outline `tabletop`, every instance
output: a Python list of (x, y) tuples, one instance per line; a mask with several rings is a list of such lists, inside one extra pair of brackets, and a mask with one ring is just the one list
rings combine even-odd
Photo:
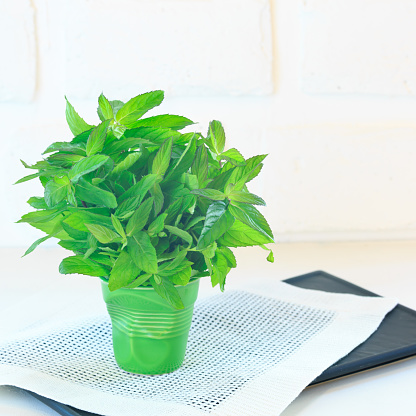
[[(416, 241), (401, 241), (391, 242), (376, 241), (372, 242), (292, 243), (276, 244), (274, 248), (276, 262), (272, 265), (266, 261), (267, 252), (259, 248), (246, 248), (236, 250), (238, 266), (228, 277), (226, 289), (249, 289), (257, 285), (284, 279), (317, 270), (323, 270), (383, 296), (397, 298), (401, 304), (416, 310)], [(416, 357), (404, 361), (306, 389), (281, 415), (285, 416), (368, 415), (413, 415), (416, 407), (414, 388), (416, 384)], [(68, 296), (81, 290), (92, 295), (99, 289), (98, 279), (79, 275), (63, 276), (58, 273), (58, 266), (62, 258), (69, 254), (60, 248), (41, 248), (21, 260), (24, 248), (0, 248), (2, 288), (0, 295), (0, 312), (34, 294), (47, 289), (59, 291), (65, 290)], [(56, 412), (19, 389), (4, 385), (0, 390), (0, 416), (57, 416)], [(217, 288), (211, 289), (209, 280), (201, 281), (200, 298), (217, 293)], [(22, 321), (29, 311), (21, 309)], [(0, 319), (7, 319), (7, 314), (2, 314)], [(47, 310), (48, 304), (40, 306)]]

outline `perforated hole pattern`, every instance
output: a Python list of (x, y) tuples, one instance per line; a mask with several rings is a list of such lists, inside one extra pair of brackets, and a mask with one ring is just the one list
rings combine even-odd
[(105, 316), (79, 321), (39, 338), (15, 341), (2, 347), (0, 351), (0, 363), (30, 368), (54, 376), (57, 383), (61, 379), (114, 395), (180, 403), (195, 407), (208, 413), (249, 381), (265, 372), (269, 368), (285, 359), (330, 323), (336, 314), (332, 311), (302, 306), (243, 292), (235, 291), (200, 300), (196, 305), (188, 342), (187, 353), (182, 367), (173, 373), (156, 376), (146, 376), (130, 374), (118, 368), (113, 357), (110, 319)]

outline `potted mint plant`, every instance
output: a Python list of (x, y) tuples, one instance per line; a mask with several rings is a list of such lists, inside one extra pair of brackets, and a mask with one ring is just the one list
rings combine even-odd
[(28, 202), (35, 210), (24, 215), (18, 222), (28, 223), (47, 234), (30, 245), (25, 255), (49, 238), (57, 238), (60, 246), (75, 253), (62, 261), (58, 270), (63, 274), (81, 274), (101, 278), (103, 295), (112, 321), (114, 353), (118, 365), (126, 371), (143, 374), (160, 374), (176, 370), (182, 363), (200, 278), (209, 275), (213, 286), (218, 285), (223, 291), (229, 270), (237, 266), (231, 247), (259, 246), (269, 251), (267, 259), (273, 262), (273, 253), (263, 245), (274, 241), (268, 222), (254, 205), (265, 205), (263, 199), (249, 192), (246, 184), (259, 174), (266, 154), (245, 159), (236, 148), (225, 150), (225, 135), (221, 122), (211, 121), (206, 138), (197, 132), (183, 133), (178, 131), (194, 123), (186, 117), (165, 114), (142, 118), (147, 111), (161, 104), (164, 97), (163, 91), (154, 91), (139, 95), (126, 102), (110, 101), (102, 94), (99, 98), (98, 115), (101, 121), (96, 127), (85, 122), (67, 100), (66, 119), (74, 137), (70, 142), (53, 142), (44, 152), (44, 158), (33, 165), (22, 164), (35, 172), (15, 183), (38, 178), (44, 187), (44, 195), (31, 197)]

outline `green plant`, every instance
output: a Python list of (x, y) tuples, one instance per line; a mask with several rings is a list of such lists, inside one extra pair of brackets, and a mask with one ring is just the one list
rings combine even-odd
[(259, 174), (266, 154), (245, 159), (235, 147), (225, 151), (225, 135), (221, 122), (211, 121), (206, 138), (200, 133), (182, 133), (178, 131), (194, 123), (185, 117), (167, 114), (140, 118), (149, 110), (159, 105), (164, 97), (163, 91), (153, 91), (134, 97), (126, 103), (117, 100), (109, 102), (101, 93), (98, 110), (101, 123), (97, 126), (87, 125), (67, 100), (66, 119), (74, 137), (71, 142), (55, 142), (44, 151), (44, 159), (30, 166), (22, 161), (24, 166), (37, 172), (20, 179), (16, 184), (38, 177), (44, 188), (44, 197), (30, 197), (28, 203), (37, 210), (24, 215), (18, 222), (26, 222), (48, 234), (33, 243), (24, 255), (32, 252), (40, 243), (52, 237), (60, 240), (58, 244), (75, 253), (62, 261), (58, 270), (63, 274), (76, 273), (108, 279), (110, 291), (124, 287), (153, 286), (156, 292), (176, 308), (184, 308), (174, 285), (186, 285), (191, 279), (210, 275), (213, 287), (218, 284), (223, 291), (228, 272), (237, 265), (231, 247), (259, 245), (269, 251), (268, 260), (273, 262), (273, 253), (263, 245), (274, 241), (268, 222), (254, 205), (265, 205), (263, 199), (249, 192), (246, 184)]

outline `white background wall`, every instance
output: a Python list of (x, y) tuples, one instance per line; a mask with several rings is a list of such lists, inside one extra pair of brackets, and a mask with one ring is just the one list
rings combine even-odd
[(71, 134), (65, 123), (65, 94), (88, 123), (98, 123), (95, 113), (98, 95), (103, 91), (109, 99), (125, 99), (153, 89), (165, 89), (165, 102), (154, 114), (161, 112), (184, 115), (200, 123), (197, 128), (205, 132), (210, 119), (220, 119), (225, 126), (229, 146), (239, 148), (246, 157), (261, 153), (269, 153), (263, 172), (250, 189), (263, 196), (268, 205), (264, 211), (279, 241), (311, 241), (416, 238), (416, 0), (27, 0), (0, 0), (0, 118), (1, 122), (0, 205), (1, 246), (27, 246), (42, 233), (25, 224), (13, 224), (30, 207), (24, 203), (31, 195), (41, 195), (42, 187), (34, 181), (14, 186), (13, 182), (29, 172), (20, 165), (19, 158), (29, 163), (39, 160), (41, 152), (53, 141), (70, 140)]

